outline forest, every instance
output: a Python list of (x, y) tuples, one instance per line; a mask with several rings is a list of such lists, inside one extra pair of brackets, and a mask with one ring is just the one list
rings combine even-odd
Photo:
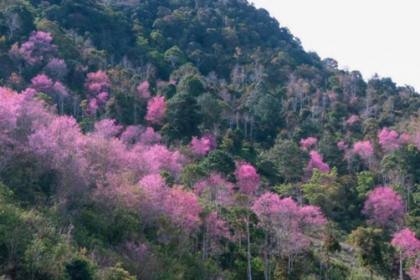
[(411, 85), (398, 86), (388, 77), (363, 77), (359, 72), (340, 69), (333, 58), (322, 59), (314, 52), (305, 52), (300, 41), (267, 12), (243, 0), (1, 0), (0, 5), (0, 279), (127, 280), (193, 280), (263, 280), (420, 279), (420, 199), (420, 96)]

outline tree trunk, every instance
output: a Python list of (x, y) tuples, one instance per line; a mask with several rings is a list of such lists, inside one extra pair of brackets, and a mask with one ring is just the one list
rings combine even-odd
[(263, 247), (264, 261), (264, 276), (265, 280), (269, 280), (269, 275), (268, 258), (268, 245), (267, 236), (265, 239), (264, 249)]
[(249, 213), (246, 222), (247, 240), (247, 268), (248, 280), (252, 280), (251, 260), (251, 253), (250, 234), (249, 219), (250, 217)]
[(404, 280), (403, 277), (403, 261), (402, 256), (402, 252), (400, 249), (400, 265), (399, 270), (400, 276), (400, 280)]

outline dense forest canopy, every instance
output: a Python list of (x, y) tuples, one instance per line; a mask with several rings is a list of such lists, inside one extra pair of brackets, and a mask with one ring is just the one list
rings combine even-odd
[(0, 279), (266, 279), (420, 279), (420, 204), (420, 128), (419, 119), (420, 97), (410, 86), (397, 87), (391, 78), (374, 77), (367, 82), (358, 71), (339, 70), (333, 58), (321, 60), (316, 53), (304, 51), (298, 39), (263, 9), (257, 9), (245, 0), (101, 0), (3, 0), (0, 4)]

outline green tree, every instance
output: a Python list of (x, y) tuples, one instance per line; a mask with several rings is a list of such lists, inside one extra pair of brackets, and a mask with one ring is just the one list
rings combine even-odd
[(307, 164), (309, 157), (308, 153), (304, 152), (296, 143), (290, 140), (282, 140), (284, 141), (279, 141), (268, 151), (262, 155), (262, 163), (269, 163), (273, 164), (278, 175), (282, 176), (284, 183), (295, 182), (300, 180), (304, 173), (304, 169)]
[(66, 274), (70, 277), (71, 280), (93, 280), (93, 270), (91, 262), (83, 258), (76, 258), (71, 261), (65, 265), (65, 270)]
[(380, 270), (383, 263), (383, 252), (382, 248), (383, 236), (382, 230), (378, 229), (366, 228), (360, 227), (351, 232), (349, 236), (348, 242), (353, 245), (357, 246), (356, 253), (357, 253), (360, 265), (367, 268), (370, 273), (370, 279), (373, 279), (373, 272)]
[(226, 176), (233, 173), (235, 170), (235, 163), (233, 159), (229, 154), (222, 150), (216, 149), (218, 150), (213, 150), (209, 152), (207, 156), (200, 164), (209, 173), (213, 171), (221, 174)]
[(167, 101), (166, 106), (167, 110), (163, 121), (164, 125), (162, 128), (162, 133), (167, 136), (172, 140), (177, 139), (183, 138), (188, 141), (192, 136), (199, 135), (198, 127), (201, 122), (202, 118), (200, 111), (200, 107), (195, 99), (192, 95), (185, 91), (181, 91), (172, 98)]
[(337, 169), (333, 168), (328, 174), (320, 172), (317, 168), (314, 168), (312, 177), (309, 182), (303, 185), (304, 198), (312, 205), (315, 205), (321, 207), (322, 211), (325, 215), (338, 221), (345, 218), (347, 202), (346, 199), (346, 194), (344, 189), (339, 182), (337, 176)]

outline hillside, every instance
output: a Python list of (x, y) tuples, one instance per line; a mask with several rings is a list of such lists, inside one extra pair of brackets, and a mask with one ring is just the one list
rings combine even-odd
[(321, 60), (315, 52), (305, 52), (297, 39), (263, 9), (257, 9), (245, 0), (165, 0), (161, 1), (147, 0), (3, 0), (0, 7), (0, 279), (336, 279), (387, 279), (401, 277), (420, 279), (419, 255), (420, 218), (420, 132), (419, 119), (420, 97), (410, 86), (397, 87), (391, 78), (374, 77), (367, 81), (356, 71), (339, 70), (333, 58)]

